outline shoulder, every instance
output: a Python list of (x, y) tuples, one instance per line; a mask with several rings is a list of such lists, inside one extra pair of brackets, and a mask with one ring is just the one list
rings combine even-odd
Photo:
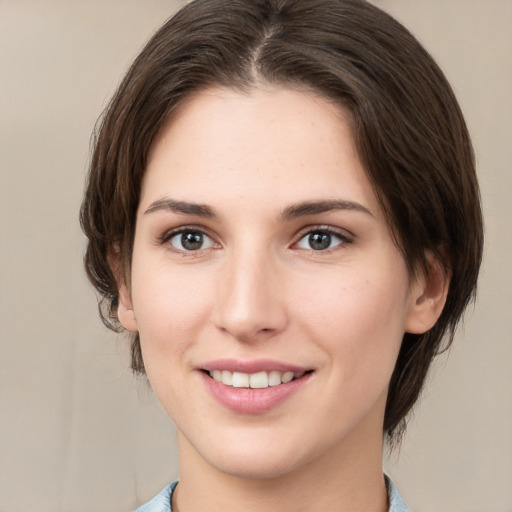
[(137, 508), (134, 512), (171, 512), (171, 499), (172, 493), (178, 482), (175, 482), (165, 487), (160, 493), (156, 495), (153, 499)]

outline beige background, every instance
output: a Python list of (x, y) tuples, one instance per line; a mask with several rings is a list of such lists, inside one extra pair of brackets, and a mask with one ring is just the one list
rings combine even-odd
[[(129, 374), (124, 340), (106, 331), (97, 318), (94, 294), (86, 282), (80, 265), (84, 246), (77, 219), (89, 149), (89, 138), (96, 119), (124, 71), (145, 40), (180, 3), (167, 0), (0, 0), (0, 510), (4, 512), (126, 512), (157, 492), (177, 475), (173, 429), (147, 388)], [(511, 340), (512, 242), (511, 229), (512, 207), (512, 0), (381, 0), (377, 3), (396, 15), (420, 38), (445, 70), (460, 99), (475, 141), (487, 227), (487, 248), (477, 304), (470, 313), (449, 356), (442, 356), (420, 406), (416, 409), (401, 454), (385, 464), (413, 512), (512, 512), (512, 345)]]

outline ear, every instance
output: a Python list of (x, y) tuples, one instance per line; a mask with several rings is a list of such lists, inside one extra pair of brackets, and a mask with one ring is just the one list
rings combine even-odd
[(108, 257), (109, 263), (117, 283), (118, 295), (117, 316), (123, 328), (130, 332), (134, 333), (138, 332), (137, 323), (131, 297), (131, 289), (128, 276), (122, 271), (121, 256), (119, 246), (116, 244), (112, 249)]
[(448, 271), (434, 255), (429, 250), (426, 255), (427, 265), (427, 269), (421, 269), (415, 277), (411, 289), (410, 301), (406, 321), (406, 332), (414, 334), (423, 334), (434, 326), (442, 312), (445, 305), (449, 287), (450, 279), (450, 275)]

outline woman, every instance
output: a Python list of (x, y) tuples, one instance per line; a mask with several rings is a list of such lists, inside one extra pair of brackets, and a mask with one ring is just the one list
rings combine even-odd
[(254, 510), (397, 511), (407, 510), (393, 485), (382, 473), (382, 442), (397, 443), (405, 426), (405, 418), (417, 399), (433, 356), (451, 341), (456, 326), (475, 289), (482, 249), (482, 223), (471, 143), (459, 107), (441, 71), (413, 37), (401, 25), (377, 8), (360, 0), (196, 0), (185, 7), (156, 33), (132, 66), (105, 113), (96, 141), (81, 218), (88, 240), (86, 271), (103, 298), (103, 317), (110, 326), (132, 332), (132, 367), (146, 375), (163, 407), (177, 426), (180, 458), (180, 485), (170, 485), (140, 511)]

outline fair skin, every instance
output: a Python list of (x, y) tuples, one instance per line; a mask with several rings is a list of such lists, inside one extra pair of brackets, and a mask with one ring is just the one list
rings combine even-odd
[(312, 94), (285, 88), (264, 86), (245, 94), (225, 89), (211, 89), (192, 96), (173, 115), (153, 145), (142, 186), (129, 280), (119, 277), (120, 301), (118, 316), (125, 329), (139, 333), (147, 375), (157, 397), (177, 426), (180, 457), (180, 481), (173, 505), (183, 512), (203, 510), (228, 512), (233, 510), (290, 512), (387, 511), (387, 497), (381, 466), (383, 420), (388, 386), (404, 332), (423, 332), (433, 325), (441, 311), (447, 286), (438, 274), (411, 276), (390, 234), (371, 184), (354, 148), (348, 118), (342, 109)]

